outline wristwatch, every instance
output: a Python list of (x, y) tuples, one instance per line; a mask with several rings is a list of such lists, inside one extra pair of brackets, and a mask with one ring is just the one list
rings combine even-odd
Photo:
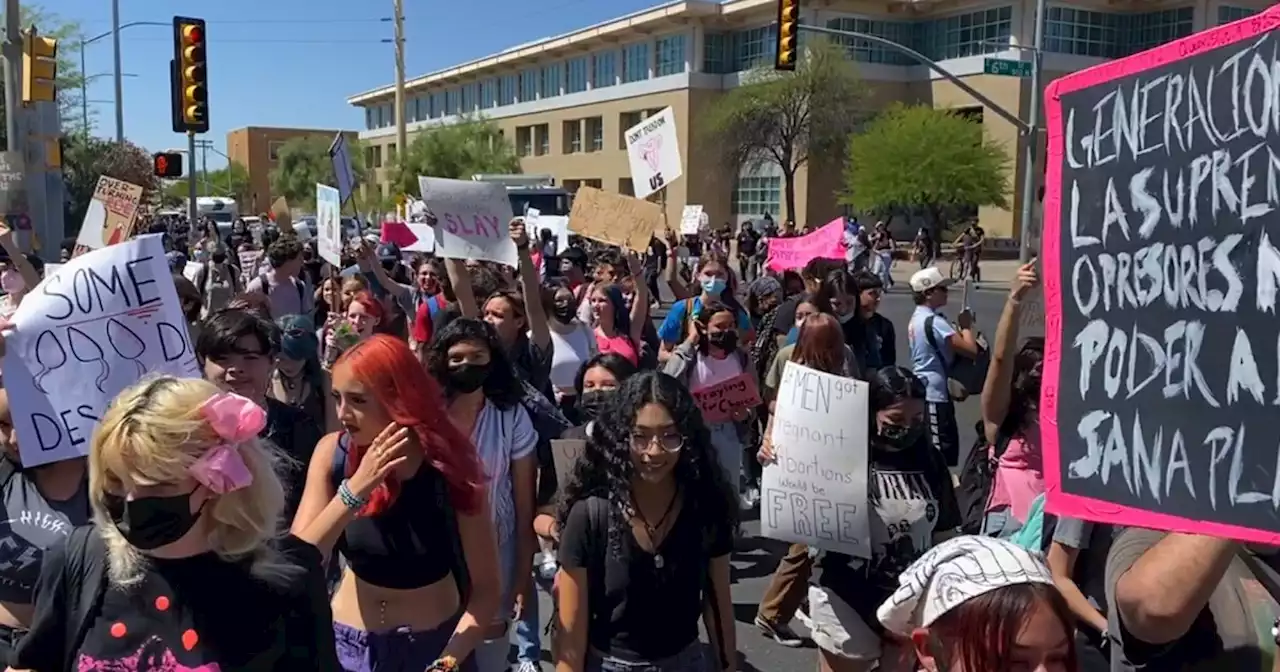
[(452, 656), (446, 656), (436, 660), (423, 672), (456, 672), (460, 669), (457, 659)]

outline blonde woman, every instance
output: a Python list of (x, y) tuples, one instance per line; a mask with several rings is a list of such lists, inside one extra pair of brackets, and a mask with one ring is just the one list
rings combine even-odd
[(271, 448), (257, 438), (265, 422), (265, 411), (247, 398), (224, 392), (205, 380), (158, 377), (142, 381), (121, 393), (105, 413), (93, 436), (89, 459), (89, 496), (95, 525), (76, 529), (64, 548), (48, 552), (40, 575), (33, 624), (12, 658), (12, 668), (45, 672), (60, 670), (337, 670), (337, 662), (320, 553), (315, 547), (291, 537), (276, 539), (286, 496), (274, 470)]

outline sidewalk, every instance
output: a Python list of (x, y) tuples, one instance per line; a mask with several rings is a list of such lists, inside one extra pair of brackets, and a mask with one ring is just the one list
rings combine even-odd
[[(975, 289), (1008, 289), (1021, 263), (1016, 259), (1009, 260), (985, 260), (981, 262), (982, 281), (974, 284)], [(918, 263), (902, 260), (896, 260), (891, 269), (891, 275), (896, 285), (906, 288), (910, 278), (919, 268)], [(944, 276), (948, 275), (950, 268), (951, 260), (944, 260), (936, 265)]]

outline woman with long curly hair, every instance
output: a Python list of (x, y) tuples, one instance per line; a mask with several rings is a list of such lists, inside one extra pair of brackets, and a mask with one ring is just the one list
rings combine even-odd
[(497, 562), (482, 469), (467, 435), (441, 419), (445, 413), (444, 396), (404, 342), (388, 335), (375, 335), (348, 350), (334, 366), (332, 387), (343, 431), (327, 435), (317, 447), (309, 465), (305, 490), (292, 529), (327, 554), (336, 547), (348, 564), (333, 597), (334, 628), (342, 670), (364, 672), (386, 668), (435, 670), (476, 669), (469, 659), (497, 609)]
[(709, 432), (689, 391), (671, 376), (645, 371), (626, 380), (593, 430), (563, 496), (559, 512), (561, 539), (559, 554), (557, 672), (615, 672), (642, 667), (655, 672), (692, 672), (710, 669), (699, 640), (698, 622), (701, 617), (722, 664), (713, 669), (730, 669), (737, 659), (729, 576), (729, 558), (737, 526), (737, 504), (714, 454)]
[(315, 547), (294, 537), (278, 539), (286, 492), (275, 473), (275, 450), (258, 436), (266, 421), (265, 411), (250, 399), (220, 390), (210, 381), (159, 376), (135, 384), (114, 399), (94, 432), (89, 457), (89, 498), (95, 525), (76, 529), (63, 546), (45, 556), (37, 592), (36, 613), (29, 633), (9, 662), (15, 669), (100, 671), (138, 668), (140, 659), (155, 669), (207, 669), (338, 670), (327, 602), (322, 557)]

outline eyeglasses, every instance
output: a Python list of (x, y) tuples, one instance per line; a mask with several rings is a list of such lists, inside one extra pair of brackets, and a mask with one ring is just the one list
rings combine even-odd
[(680, 451), (684, 443), (684, 437), (679, 434), (648, 435), (637, 431), (631, 435), (631, 447), (634, 452), (643, 453), (656, 443), (662, 452), (673, 453)]

